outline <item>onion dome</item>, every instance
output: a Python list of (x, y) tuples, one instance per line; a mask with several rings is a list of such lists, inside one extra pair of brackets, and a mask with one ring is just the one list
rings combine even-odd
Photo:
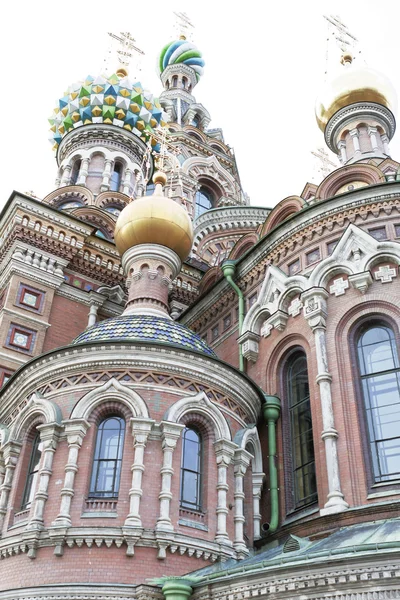
[(161, 75), (168, 66), (182, 63), (190, 67), (195, 71), (197, 79), (198, 81), (203, 73), (205, 63), (201, 53), (194, 44), (188, 41), (182, 36), (181, 39), (170, 42), (162, 49), (159, 58), (159, 72)]
[[(72, 84), (60, 99), (58, 105), (49, 121), (51, 126), (52, 135), (50, 140), (56, 150), (64, 135), (71, 130), (89, 124), (108, 124), (123, 128), (133, 133), (143, 140), (147, 141), (146, 132), (166, 124), (166, 119), (159, 101), (149, 92), (145, 90), (140, 82), (131, 82), (123, 68), (116, 73), (108, 77), (101, 75), (95, 78), (89, 75), (85, 80)], [(152, 140), (157, 151), (156, 142)]]
[(207, 355), (215, 357), (215, 354), (202, 338), (186, 327), (170, 319), (151, 315), (133, 315), (128, 314), (101, 321), (88, 328), (73, 341), (73, 345), (102, 341), (107, 342), (112, 341), (156, 343), (185, 349), (200, 352)]
[(158, 244), (173, 250), (183, 262), (190, 253), (193, 239), (193, 233), (191, 220), (185, 208), (173, 200), (164, 196), (161, 188), (166, 182), (166, 175), (162, 172), (156, 172), (153, 178), (154, 183), (156, 184), (154, 194), (134, 200), (123, 209), (117, 220), (114, 237), (118, 251), (122, 255), (130, 248), (142, 244)]
[(392, 113), (396, 113), (397, 103), (397, 98), (395, 90), (389, 80), (382, 74), (377, 71), (363, 66), (357, 67), (352, 64), (352, 59), (351, 55), (347, 54), (342, 57), (342, 62), (344, 66), (340, 75), (327, 84), (316, 103), (315, 113), (319, 128), (324, 131), (327, 124), (330, 119), (336, 112), (345, 107), (352, 104), (361, 102), (376, 103), (384, 106), (389, 109)]

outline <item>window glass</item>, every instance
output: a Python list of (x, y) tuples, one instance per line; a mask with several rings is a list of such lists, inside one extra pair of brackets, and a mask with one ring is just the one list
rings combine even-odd
[(32, 445), (32, 451), (28, 469), (28, 472), (23, 497), (21, 509), (25, 510), (29, 508), (34, 498), (42, 453), (43, 447), (43, 442), (40, 441), (40, 434), (37, 432)]
[(361, 334), (357, 347), (365, 412), (369, 438), (369, 442), (375, 481), (382, 482), (400, 478), (400, 370), (398, 355), (393, 332), (388, 326), (376, 324), (370, 327)]
[(201, 439), (199, 434), (195, 429), (189, 428), (185, 428), (183, 432), (182, 458), (181, 471), (181, 506), (188, 509), (201, 510), (201, 499), (200, 495), (201, 485)]
[(306, 356), (301, 352), (291, 356), (287, 369), (287, 381), (288, 405), (291, 437), (292, 471), (295, 508), (299, 508), (316, 501), (317, 497), (315, 470), (315, 463), (312, 428), (309, 387)]
[(90, 488), (90, 497), (117, 497), (119, 489), (123, 447), (125, 427), (125, 423), (123, 419), (119, 417), (109, 417), (100, 423), (97, 433), (94, 460), (93, 464)]
[(118, 191), (120, 186), (121, 180), (122, 170), (121, 165), (117, 163), (116, 165), (115, 163), (113, 170), (111, 174), (110, 183), (110, 191)]
[(202, 187), (196, 192), (195, 203), (196, 201), (195, 214), (195, 218), (199, 217), (202, 214), (213, 207), (213, 198), (210, 192), (203, 187)]

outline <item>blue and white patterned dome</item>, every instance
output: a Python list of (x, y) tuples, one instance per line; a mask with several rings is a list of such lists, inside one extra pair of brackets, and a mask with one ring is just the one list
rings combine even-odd
[(178, 323), (169, 319), (155, 316), (125, 315), (101, 321), (90, 327), (83, 332), (74, 340), (73, 344), (78, 344), (103, 341), (147, 342), (173, 346), (195, 351), (200, 352), (209, 356), (216, 356), (212, 349), (196, 334), (189, 329)]

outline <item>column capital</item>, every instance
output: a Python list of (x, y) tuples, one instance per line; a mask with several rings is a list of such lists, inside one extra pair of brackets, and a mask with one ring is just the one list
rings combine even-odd
[(265, 474), (263, 473), (252, 473), (252, 475), (253, 495), (257, 495), (257, 496), (261, 494), (261, 489), (265, 478)]
[(163, 444), (163, 448), (166, 447), (173, 449), (175, 448), (178, 440), (180, 438), (181, 432), (185, 427), (183, 424), (166, 421), (161, 421), (160, 425), (162, 436)]
[(214, 442), (214, 448), (217, 460), (217, 464), (223, 463), (227, 466), (229, 465), (234, 455), (237, 448), (236, 444), (228, 440), (221, 439)]
[(76, 445), (81, 446), (84, 437), (90, 426), (90, 424), (84, 419), (73, 419), (69, 420), (64, 420), (63, 424), (65, 428), (65, 432), (67, 436), (67, 440), (69, 445)]
[(327, 306), (327, 298), (330, 296), (325, 288), (319, 287), (320, 288), (314, 287), (302, 293), (301, 298), (304, 304), (303, 313), (310, 326), (313, 331), (318, 328), (326, 328)]
[(135, 440), (140, 441), (138, 442), (146, 443), (148, 437), (155, 422), (154, 420), (140, 417), (135, 417), (130, 419), (131, 424), (132, 428), (132, 434)]
[(40, 441), (49, 443), (55, 447), (56, 446), (61, 433), (63, 429), (62, 425), (58, 423), (47, 423), (40, 425), (36, 428), (40, 433)]
[(243, 448), (236, 448), (234, 451), (233, 463), (234, 465), (234, 472), (240, 475), (241, 474), (244, 476), (251, 461), (254, 456)]

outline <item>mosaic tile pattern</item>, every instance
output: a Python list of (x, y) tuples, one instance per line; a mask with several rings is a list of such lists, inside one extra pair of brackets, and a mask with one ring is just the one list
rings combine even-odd
[(212, 349), (196, 334), (182, 325), (172, 320), (166, 318), (151, 316), (127, 315), (123, 315), (118, 317), (99, 322), (87, 329), (74, 340), (74, 344), (85, 343), (95, 341), (108, 341), (121, 340), (129, 342), (145, 342), (160, 343), (173, 346), (177, 346), (185, 349), (194, 350), (212, 356), (216, 356)]
[[(71, 130), (89, 124), (103, 123), (117, 126), (132, 132), (144, 141), (147, 141), (146, 132), (166, 125), (166, 118), (159, 101), (150, 92), (145, 90), (140, 82), (131, 82), (128, 77), (120, 77), (116, 74), (106, 77), (101, 75), (95, 78), (89, 75), (85, 80), (72, 84), (63, 95), (49, 120), (52, 134), (50, 140), (56, 150), (62, 138)], [(156, 143), (153, 139), (154, 150), (158, 150)]]
[(180, 39), (168, 43), (161, 51), (159, 59), (159, 70), (160, 74), (165, 70), (167, 66), (182, 63), (187, 65), (195, 71), (197, 79), (198, 81), (203, 72), (205, 63), (201, 53), (194, 44), (184, 39)]

